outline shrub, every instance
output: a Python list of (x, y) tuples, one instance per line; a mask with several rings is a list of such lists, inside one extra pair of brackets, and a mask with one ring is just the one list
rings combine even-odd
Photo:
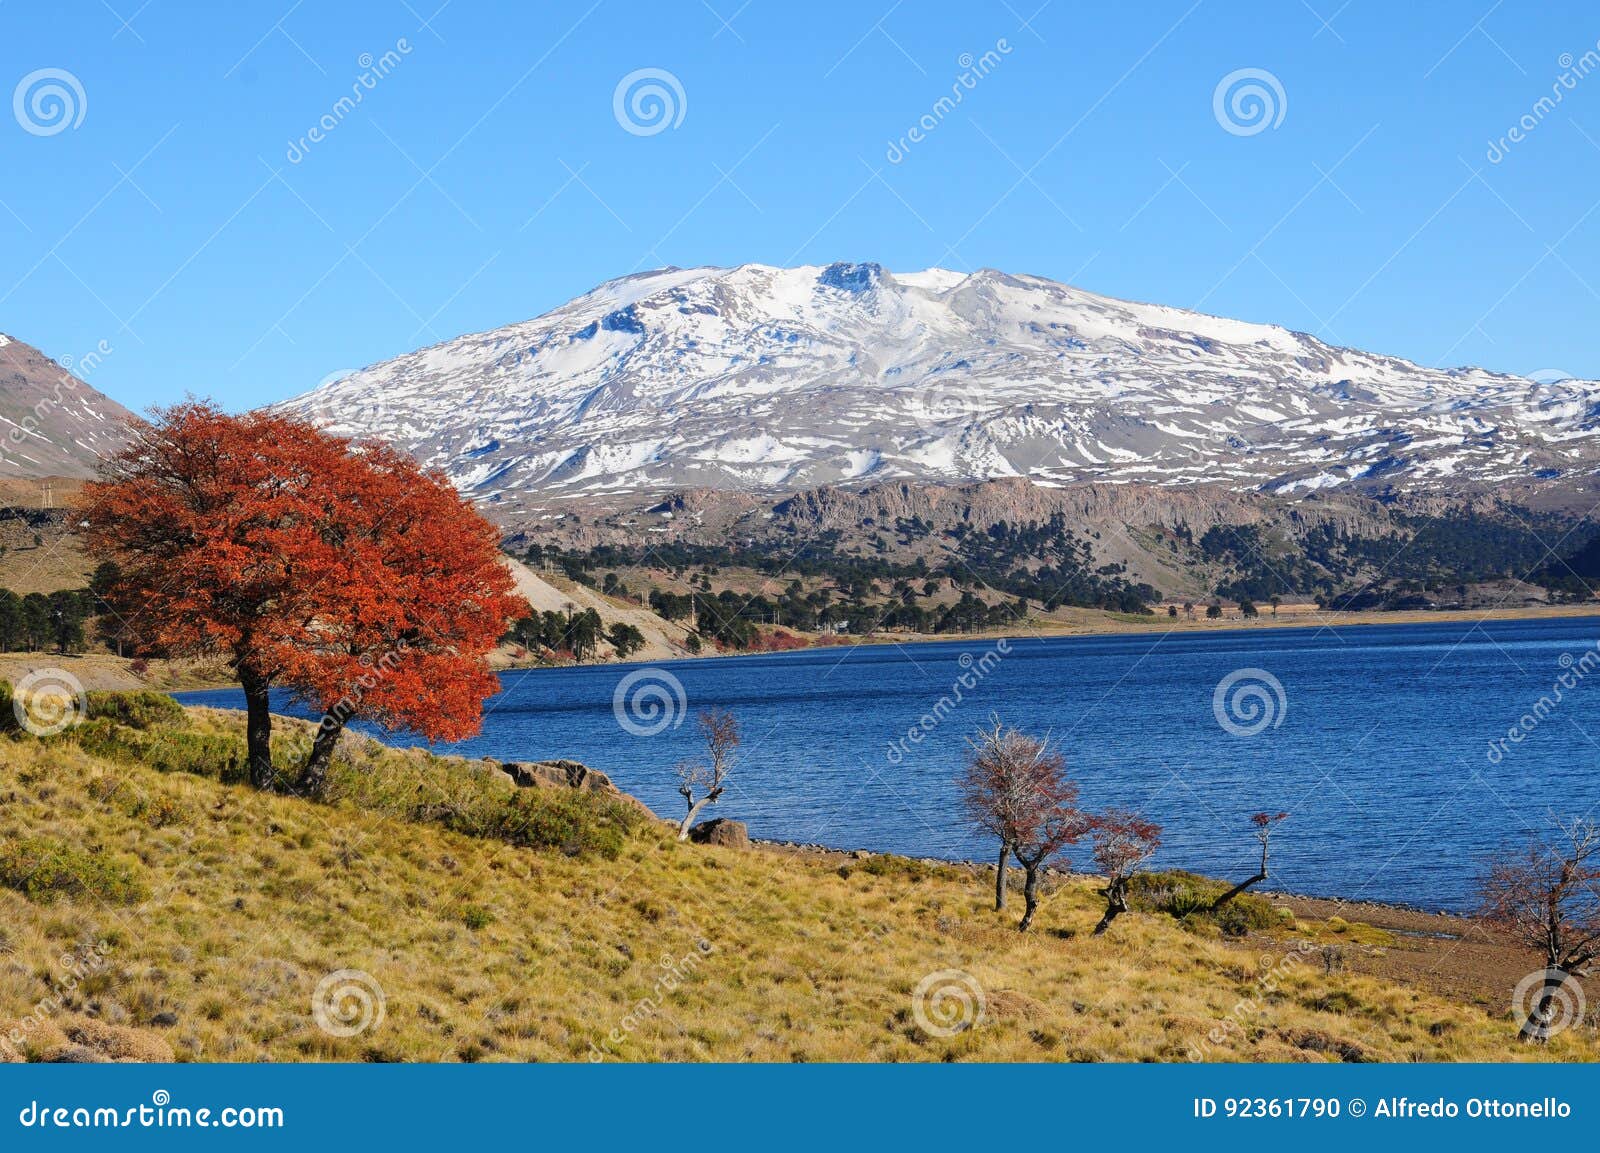
[(163, 772), (182, 772), (233, 784), (245, 778), (243, 738), (237, 735), (203, 732), (172, 728), (138, 729), (102, 716), (67, 731), (83, 750), (91, 755), (126, 762), (138, 762)]
[(483, 815), (488, 819), (476, 828), (462, 827), (455, 821), (446, 819), (445, 826), (473, 835), (493, 837), (518, 846), (556, 849), (570, 856), (595, 854), (612, 860), (619, 855), (629, 834), (640, 818), (633, 806), (612, 799), (574, 791), (526, 789), (505, 797), (500, 805)]
[(593, 854), (615, 859), (642, 818), (635, 805), (604, 795), (564, 789), (516, 789), (471, 763), (394, 752), (359, 764), (337, 760), (328, 773), (326, 800), (408, 821), (438, 824), (464, 835), (502, 840), (517, 846), (558, 850), (574, 856)]
[(23, 893), (31, 900), (46, 904), (62, 893), (74, 897), (88, 896), (111, 903), (130, 904), (143, 899), (147, 891), (130, 870), (96, 853), (38, 838), (25, 838), (0, 844), (0, 884)]
[(1263, 931), (1281, 926), (1281, 920), (1269, 901), (1245, 892), (1235, 897), (1227, 904), (1209, 915), (1225, 935), (1239, 937), (1253, 931)]
[(1269, 900), (1250, 893), (1240, 893), (1220, 908), (1212, 910), (1213, 903), (1231, 887), (1224, 882), (1182, 871), (1136, 874), (1130, 881), (1129, 898), (1132, 907), (1148, 912), (1165, 913), (1189, 925), (1200, 924), (1214, 925), (1226, 936), (1242, 936), (1251, 931), (1271, 929), (1280, 925), (1280, 920)]
[(187, 719), (183, 707), (169, 695), (147, 690), (128, 692), (92, 691), (87, 694), (87, 719), (109, 719), (142, 731), (158, 725), (173, 725), (182, 723)]
[(462, 922), (469, 930), (478, 931), (490, 924), (494, 919), (492, 912), (482, 906), (469, 904), (462, 906), (459, 910), (459, 917)]

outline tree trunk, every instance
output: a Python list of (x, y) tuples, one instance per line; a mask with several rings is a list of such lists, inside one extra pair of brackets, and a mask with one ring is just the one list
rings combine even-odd
[(1266, 872), (1259, 873), (1237, 884), (1214, 900), (1209, 907), (1209, 911), (1214, 912), (1229, 902), (1241, 893), (1254, 885), (1266, 880), (1268, 876)]
[(1026, 932), (1030, 927), (1037, 910), (1038, 900), (1039, 862), (1031, 863), (1022, 861), (1025, 872), (1024, 892), (1025, 912), (1018, 927), (1020, 932)]
[(300, 788), (307, 797), (321, 798), (326, 785), (326, 777), (333, 753), (343, 731), (344, 723), (329, 716), (324, 719), (318, 730), (300, 777)]
[(1566, 972), (1552, 967), (1547, 968), (1537, 1002), (1519, 1031), (1519, 1039), (1525, 1043), (1546, 1044), (1553, 1031), (1551, 1027), (1556, 994), (1566, 980)]
[(995, 899), (995, 907), (997, 911), (1005, 909), (1008, 857), (1010, 853), (1010, 846), (1002, 840), (998, 854)]
[(691, 804), (686, 815), (680, 825), (678, 839), (681, 843), (687, 840), (694, 820), (708, 803), (707, 798)]
[(1108, 884), (1105, 894), (1107, 901), (1106, 911), (1093, 931), (1093, 935), (1103, 935), (1116, 917), (1127, 910), (1125, 882), (1114, 880)]
[(265, 790), (273, 788), (277, 782), (271, 754), (271, 719), (269, 703), (269, 679), (253, 669), (240, 667), (239, 677), (246, 696), (247, 712), (247, 763), (250, 782), (255, 788)]

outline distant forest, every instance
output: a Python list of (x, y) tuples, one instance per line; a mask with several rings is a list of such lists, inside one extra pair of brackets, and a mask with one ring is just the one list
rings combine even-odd
[[(1133, 580), (1122, 563), (1096, 563), (1093, 543), (1058, 514), (1044, 522), (997, 523), (980, 530), (963, 524), (941, 533), (949, 559), (939, 563), (845, 552), (843, 532), (832, 529), (801, 545), (782, 538), (738, 544), (666, 543), (650, 547), (605, 545), (583, 552), (531, 545), (523, 559), (556, 566), (572, 579), (614, 595), (632, 595), (614, 571), (648, 563), (698, 583), (691, 594), (650, 589), (640, 594), (658, 614), (669, 620), (692, 620), (705, 638), (736, 648), (750, 645), (758, 623), (809, 631), (871, 632), (880, 628), (955, 634), (1011, 624), (1031, 611), (1071, 606), (1147, 615), (1164, 594), (1147, 583)], [(1319, 525), (1292, 542), (1254, 525), (1214, 526), (1197, 537), (1186, 525), (1156, 533), (1179, 565), (1196, 567), (1216, 580), (1211, 601), (1249, 605), (1310, 597), (1329, 610), (1428, 608), (1460, 598), (1470, 585), (1501, 579), (1524, 579), (1549, 589), (1556, 600), (1587, 599), (1600, 584), (1600, 528), (1547, 514), (1516, 512), (1502, 519), (1469, 512), (1437, 517), (1396, 514), (1396, 532), (1362, 537)], [(709, 577), (725, 570), (745, 570), (788, 582), (782, 594), (748, 596), (715, 587)], [(895, 524), (900, 536), (913, 541), (934, 535), (933, 527), (912, 518)], [(834, 588), (806, 590), (806, 578), (825, 578)], [(946, 581), (959, 593), (954, 604), (941, 591)], [(1550, 555), (1557, 541), (1564, 551), (1560, 560)]]

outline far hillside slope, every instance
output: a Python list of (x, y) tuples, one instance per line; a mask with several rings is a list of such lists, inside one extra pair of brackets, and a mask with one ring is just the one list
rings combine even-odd
[(522, 562), (508, 557), (504, 560), (516, 582), (516, 592), (527, 599), (534, 612), (580, 613), (593, 608), (607, 627), (618, 622), (633, 625), (645, 637), (643, 646), (629, 657), (636, 660), (668, 660), (690, 655), (684, 643), (689, 635), (687, 629), (676, 623), (667, 621), (648, 609), (618, 598), (608, 596), (574, 581), (548, 573), (538, 573)]
[(99, 461), (125, 445), (128, 427), (138, 417), (73, 374), (72, 369), (45, 356), (38, 349), (0, 333), (0, 478), (83, 478), (92, 476)]

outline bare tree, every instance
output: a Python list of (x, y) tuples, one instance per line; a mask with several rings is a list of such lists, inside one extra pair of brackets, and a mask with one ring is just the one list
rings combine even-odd
[(709, 764), (698, 761), (683, 761), (675, 768), (680, 783), (678, 791), (686, 800), (687, 812), (680, 824), (678, 841), (687, 840), (694, 820), (707, 805), (715, 804), (723, 793), (736, 751), (741, 740), (736, 720), (730, 711), (715, 709), (700, 713), (698, 724), (706, 745)]
[(1023, 790), (1019, 768), (1024, 759), (1016, 745), (1022, 734), (1006, 731), (997, 715), (991, 715), (992, 729), (980, 729), (976, 735), (968, 738), (970, 751), (960, 783), (964, 804), (975, 826), (980, 830), (996, 837), (999, 843), (996, 870), (995, 910), (1001, 910), (1005, 907), (1008, 863), (1023, 807)]
[(1083, 835), (1087, 824), (1077, 807), (1078, 787), (1067, 778), (1064, 757), (1048, 749), (1048, 742), (1005, 727), (997, 716), (991, 716), (991, 727), (982, 729), (969, 742), (971, 753), (961, 783), (964, 801), (975, 826), (998, 838), (995, 909), (1005, 908), (1007, 860), (1013, 854), (1025, 872), (1024, 889), (1025, 910), (1018, 929), (1026, 932), (1037, 912), (1040, 876), (1044, 865)]
[(1236, 884), (1213, 901), (1210, 906), (1210, 911), (1215, 911), (1249, 888), (1268, 879), (1270, 842), (1274, 827), (1289, 816), (1285, 811), (1273, 814), (1258, 812), (1250, 818), (1253, 828), (1253, 834), (1260, 844), (1261, 850), (1259, 870), (1256, 874)]
[(1509, 930), (1520, 942), (1544, 955), (1545, 973), (1539, 994), (1518, 1034), (1525, 1041), (1544, 1043), (1550, 1035), (1559, 991), (1569, 979), (1587, 976), (1589, 964), (1600, 954), (1600, 829), (1587, 817), (1555, 822), (1559, 834), (1550, 840), (1535, 837), (1522, 853), (1491, 860), (1479, 884), (1483, 916)]
[(1095, 860), (1108, 879), (1103, 891), (1107, 904), (1105, 912), (1094, 930), (1094, 935), (1103, 935), (1116, 917), (1127, 910), (1127, 892), (1129, 880), (1153, 855), (1160, 843), (1160, 826), (1142, 818), (1132, 811), (1113, 808), (1092, 818), (1091, 830)]

